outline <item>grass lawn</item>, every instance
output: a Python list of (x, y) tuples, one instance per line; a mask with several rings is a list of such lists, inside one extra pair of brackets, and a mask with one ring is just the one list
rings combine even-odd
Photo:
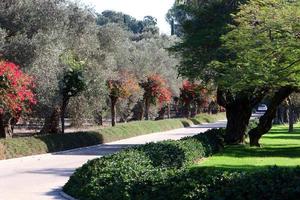
[(295, 131), (292, 133), (288, 133), (288, 126), (274, 126), (271, 131), (262, 138), (261, 143), (262, 148), (251, 148), (247, 145), (231, 146), (227, 146), (222, 152), (215, 155), (205, 161), (193, 166), (199, 168), (207, 168), (229, 170), (245, 170), (250, 171), (267, 168), (267, 167), (275, 165), (281, 167), (294, 167), (300, 165), (300, 123), (295, 125)]

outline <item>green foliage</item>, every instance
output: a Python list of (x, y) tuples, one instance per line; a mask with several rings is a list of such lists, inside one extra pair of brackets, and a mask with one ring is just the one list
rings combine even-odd
[(84, 90), (86, 86), (86, 82), (84, 78), (84, 68), (85, 62), (79, 60), (72, 54), (64, 56), (63, 55), (62, 61), (66, 66), (67, 64), (67, 69), (64, 74), (60, 87), (61, 87), (61, 91), (64, 97), (68, 99), (77, 95)]
[(156, 186), (167, 180), (175, 174), (181, 171), (196, 160), (212, 154), (214, 150), (220, 150), (222, 143), (218, 138), (222, 131), (216, 130), (211, 130), (194, 137), (186, 138), (179, 141), (165, 141), (156, 143), (152, 143), (127, 149), (113, 155), (91, 161), (87, 163), (80, 168), (73, 174), (68, 182), (64, 187), (64, 191), (77, 198), (84, 199), (149, 199), (154, 193), (157, 198), (161, 198), (159, 195), (163, 190), (157, 192)]
[(232, 18), (231, 14), (237, 11), (239, 4), (244, 2), (244, 0), (236, 0), (232, 1), (222, 0), (213, 0), (211, 1), (204, 1), (198, 6), (180, 6), (176, 8), (183, 11), (182, 12), (187, 14), (184, 16), (189, 16), (186, 20), (180, 19), (183, 30), (183, 35), (182, 40), (172, 47), (171, 51), (181, 56), (181, 61), (178, 67), (179, 73), (183, 76), (193, 79), (198, 79), (207, 80), (214, 79), (215, 74), (210, 70), (208, 64), (215, 59), (222, 58), (223, 54), (219, 51), (222, 43), (220, 38), (230, 30), (227, 25), (232, 22)]
[(144, 194), (143, 198), (136, 198), (139, 199), (152, 199), (193, 200), (199, 199), (208, 200), (241, 200), (264, 199), (268, 199), (277, 200), (281, 199), (290, 200), (297, 200), (300, 193), (299, 187), (300, 179), (300, 168), (291, 169), (274, 167), (254, 172), (229, 172), (211, 169), (190, 169), (176, 175), (163, 182), (153, 185), (156, 191), (152, 192), (148, 190)]
[[(192, 121), (185, 119), (168, 119), (170, 120), (150, 121), (139, 121), (127, 123), (119, 124), (114, 127), (103, 128), (101, 129), (96, 129), (95, 131), (74, 133), (60, 134), (47, 135), (43, 136), (29, 137), (23, 137), (8, 139), (0, 139), (0, 159), (6, 159), (18, 157), (34, 155), (38, 154), (55, 152), (77, 148), (90, 146), (114, 141), (119, 140), (150, 133), (159, 132), (180, 128), (191, 126), (193, 124)], [(221, 116), (217, 115), (213, 115), (216, 117), (210, 122), (216, 121)]]
[(223, 46), (222, 47), (226, 59), (213, 62), (212, 66), (218, 75), (217, 80), (220, 86), (228, 88), (232, 90), (237, 90), (253, 88), (276, 88), (287, 85), (298, 86), (300, 78), (299, 74), (300, 66), (300, 43), (299, 39), (300, 23), (300, 6), (299, 1), (275, 0), (268, 0), (264, 1), (256, 0), (251, 0), (246, 4), (241, 6), (239, 12), (234, 17), (234, 24), (229, 28), (233, 29), (222, 37)]
[(125, 14), (121, 12), (117, 12), (109, 10), (105, 10), (101, 14), (97, 14), (97, 24), (101, 26), (103, 26), (110, 23), (115, 23), (121, 25), (126, 29), (134, 33), (135, 34), (140, 34), (144, 32), (150, 32), (154, 34), (158, 34), (159, 30), (157, 26), (157, 19), (151, 16), (145, 16), (143, 20), (137, 20), (133, 17), (129, 15)]

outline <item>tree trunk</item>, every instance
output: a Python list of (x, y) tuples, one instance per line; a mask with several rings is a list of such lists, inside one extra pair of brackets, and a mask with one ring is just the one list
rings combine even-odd
[(61, 108), (61, 126), (62, 128), (61, 131), (63, 135), (65, 132), (65, 114), (69, 99), (70, 98), (64, 97), (63, 100)]
[(185, 104), (184, 102), (183, 109), (183, 114), (182, 112), (183, 116), (183, 117), (188, 118), (190, 117), (190, 104), (191, 103), (187, 102)]
[(168, 103), (167, 108), (167, 116), (169, 120), (171, 117), (171, 107), (170, 103)]
[(12, 122), (13, 118), (11, 116), (3, 114), (0, 114), (0, 138), (12, 138), (13, 132), (13, 127)]
[(288, 109), (289, 121), (288, 119), (289, 123), (289, 133), (293, 132), (294, 130), (294, 108), (290, 97), (287, 98), (288, 105)]
[(103, 126), (103, 120), (102, 111), (99, 111), (95, 113), (94, 116), (94, 120), (97, 125), (102, 126)]
[(227, 124), (226, 130), (225, 141), (228, 144), (239, 144), (244, 142), (245, 132), (249, 123), (250, 118), (252, 114), (252, 110), (265, 96), (269, 90), (268, 88), (263, 88), (259, 90), (255, 89), (250, 89), (246, 91), (242, 91), (238, 93), (233, 94), (227, 90), (222, 90), (218, 87), (217, 94), (217, 104), (225, 108), (226, 108)]
[(149, 116), (150, 104), (150, 98), (146, 97), (145, 100), (145, 120), (149, 120)]
[(243, 100), (239, 100), (226, 107), (226, 112), (227, 122), (225, 140), (226, 144), (234, 145), (244, 143), (245, 135), (246, 130), (252, 113), (252, 108), (247, 100), (241, 101)]
[(250, 130), (248, 134), (249, 134), (250, 142), (250, 146), (255, 146), (260, 147), (259, 141), (262, 136), (267, 133), (268, 133), (272, 126), (273, 119), (275, 118), (277, 109), (280, 104), (295, 90), (291, 87), (286, 86), (279, 89), (275, 92), (271, 100), (267, 110), (263, 116), (259, 119), (259, 123), (257, 127)]
[(158, 118), (157, 116), (156, 120), (161, 120), (165, 118), (165, 114), (167, 109), (167, 106), (162, 106), (158, 113)]
[(179, 108), (179, 98), (178, 97), (174, 97), (174, 105), (175, 115), (176, 117), (180, 117), (181, 113), (180, 115)]
[(39, 132), (42, 134), (58, 134), (59, 132), (59, 122), (60, 112), (60, 108), (59, 106), (55, 106), (52, 112), (52, 114), (48, 117), (46, 117), (44, 125), (41, 131)]
[(112, 96), (111, 97), (111, 122), (112, 126), (115, 126), (116, 124), (116, 108), (117, 98)]

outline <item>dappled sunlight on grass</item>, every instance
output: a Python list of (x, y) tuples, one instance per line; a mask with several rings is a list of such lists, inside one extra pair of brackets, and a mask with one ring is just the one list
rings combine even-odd
[(295, 131), (292, 133), (288, 133), (288, 127), (283, 125), (279, 126), (275, 126), (271, 131), (262, 138), (261, 143), (262, 148), (249, 147), (249, 145), (227, 146), (223, 152), (217, 154), (203, 162), (193, 166), (199, 168), (209, 168), (229, 170), (257, 170), (266, 168), (275, 165), (281, 167), (294, 167), (300, 164), (300, 122), (295, 127)]

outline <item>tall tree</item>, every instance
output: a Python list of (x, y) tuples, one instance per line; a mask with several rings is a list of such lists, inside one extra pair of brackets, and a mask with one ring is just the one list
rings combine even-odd
[(249, 132), (250, 140), (251, 145), (259, 146), (258, 141), (262, 135), (268, 132), (272, 126), (272, 121), (276, 115), (277, 107), (292, 93), (300, 86), (299, 82), (300, 80), (299, 72), (300, 68), (300, 40), (299, 36), (300, 28), (300, 18), (295, 16), (300, 16), (300, 3), (296, 1), (267, 0), (263, 2), (256, 0), (250, 0), (247, 4), (240, 7), (240, 12), (235, 15), (233, 29), (222, 38), (224, 43), (223, 47), (227, 53), (227, 60), (213, 62), (211, 66), (215, 66), (214, 70), (220, 75), (216, 79), (226, 88), (230, 88), (234, 91), (248, 91), (255, 87), (258, 90), (268, 90), (272, 93), (272, 97), (266, 113), (260, 120), (259, 126)]
[(183, 29), (183, 33), (182, 41), (173, 46), (170, 50), (181, 56), (181, 62), (178, 66), (178, 70), (181, 75), (190, 79), (199, 79), (205, 82), (213, 81), (218, 88), (218, 102), (221, 106), (225, 107), (228, 121), (226, 131), (226, 142), (230, 144), (234, 144), (243, 142), (246, 128), (249, 122), (253, 106), (260, 101), (262, 97), (259, 95), (253, 95), (254, 87), (249, 91), (246, 90), (233, 93), (232, 91), (225, 88), (218, 81), (218, 74), (213, 70), (209, 64), (215, 60), (222, 60), (226, 59), (222, 50), (221, 45), (222, 45), (221, 36), (227, 33), (231, 30), (227, 25), (233, 22), (232, 14), (237, 12), (240, 4), (246, 1), (236, 1), (214, 0), (212, 1), (200, 1), (198, 7), (182, 6), (179, 7), (184, 10), (188, 17), (182, 25)]

